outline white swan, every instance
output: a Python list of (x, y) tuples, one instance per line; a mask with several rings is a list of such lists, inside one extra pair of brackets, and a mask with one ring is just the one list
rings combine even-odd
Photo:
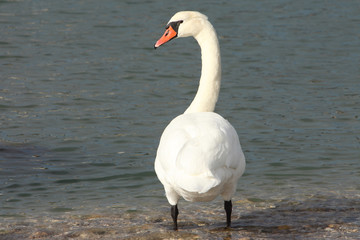
[(219, 115), (213, 112), (217, 101), (220, 88), (221, 76), (221, 62), (219, 44), (215, 30), (204, 14), (192, 11), (183, 11), (175, 14), (167, 24), (165, 33), (156, 43), (154, 47), (156, 48), (176, 37), (184, 37), (193, 36), (201, 47), (202, 61), (202, 71), (198, 91), (193, 101), (184, 113), (171, 121), (162, 134), (157, 152), (155, 163), (155, 171), (165, 190), (167, 199), (171, 206), (171, 213), (174, 223), (174, 229), (177, 230), (177, 223), (178, 211), (177, 204), (180, 196), (189, 201), (211, 201), (219, 195), (223, 197), (226, 214), (227, 226), (230, 227), (232, 206), (231, 199), (236, 190), (237, 182), (245, 170), (245, 158), (240, 145), (237, 133), (228, 121)]

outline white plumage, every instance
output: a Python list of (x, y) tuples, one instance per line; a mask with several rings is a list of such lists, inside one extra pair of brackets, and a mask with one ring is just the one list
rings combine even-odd
[(230, 226), (231, 216), (231, 198), (236, 190), (237, 182), (245, 170), (245, 159), (239, 141), (237, 133), (230, 123), (218, 114), (213, 112), (219, 94), (221, 77), (221, 68), (220, 51), (216, 33), (206, 16), (200, 13), (187, 11), (177, 13), (172, 17), (162, 38), (157, 41), (155, 48), (177, 37), (194, 36), (201, 48), (202, 58), (202, 73), (197, 93), (193, 101), (185, 113), (173, 119), (163, 132), (157, 152), (155, 163), (155, 170), (159, 179), (164, 186), (167, 199), (172, 206), (171, 211), (174, 222), (174, 228), (177, 229), (177, 217), (178, 213), (177, 204), (180, 197), (188, 201), (210, 201), (221, 195), (225, 202), (225, 208), (227, 215), (227, 225)]
[(164, 186), (168, 200), (171, 205), (176, 205), (180, 196), (189, 201), (211, 201), (220, 194), (223, 196), (224, 200), (230, 200), (235, 190), (236, 182), (243, 172), (245, 167), (239, 159), (244, 159), (236, 132), (229, 122), (216, 113), (210, 112), (194, 113), (184, 114), (177, 117), (167, 126), (162, 135), (158, 149), (155, 164), (155, 169), (158, 177)]

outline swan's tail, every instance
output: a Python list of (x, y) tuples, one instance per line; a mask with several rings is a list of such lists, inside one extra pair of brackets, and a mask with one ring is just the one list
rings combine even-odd
[(220, 184), (221, 181), (212, 176), (207, 174), (195, 175), (196, 176), (182, 175), (180, 172), (176, 177), (176, 182), (179, 188), (180, 188), (188, 192), (192, 192), (201, 194), (204, 193), (208, 192), (211, 188), (215, 187)]
[(189, 175), (183, 172), (177, 172), (175, 177), (175, 181), (180, 188), (188, 192), (192, 192), (202, 194), (210, 191), (211, 189), (216, 187), (223, 183), (226, 183), (233, 175), (232, 171), (229, 171), (229, 169), (217, 169), (214, 173), (210, 171), (197, 175)]

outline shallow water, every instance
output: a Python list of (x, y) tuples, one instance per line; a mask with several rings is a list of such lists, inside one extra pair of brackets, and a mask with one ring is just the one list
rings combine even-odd
[[(269, 208), (273, 202), (313, 203), (312, 199), (321, 198), (337, 199), (349, 207), (360, 198), (360, 121), (359, 117), (360, 95), (360, 27), (360, 10), (358, 1), (321, 1), (291, 2), (279, 1), (210, 1), (206, 5), (196, 2), (171, 5), (164, 1), (75, 1), (0, 1), (0, 79), (0, 215), (4, 221), (23, 221), (41, 216), (50, 218), (67, 214), (122, 213), (128, 211), (137, 213), (150, 208), (154, 218), (168, 207), (162, 188), (152, 168), (159, 137), (170, 120), (184, 111), (195, 93), (200, 72), (199, 48), (193, 39), (179, 39), (153, 51), (153, 44), (163, 32), (166, 23), (173, 13), (185, 9), (199, 10), (207, 15), (217, 30), (222, 51), (223, 81), (217, 111), (231, 122), (238, 132), (247, 161), (246, 172), (239, 182), (238, 191), (234, 199), (240, 211), (248, 209), (240, 204), (247, 202), (261, 202)], [(184, 208), (212, 209), (222, 205), (218, 202), (196, 205), (181, 202)], [(238, 226), (243, 227), (247, 221), (240, 220)], [(205, 225), (216, 223), (210, 219)]]

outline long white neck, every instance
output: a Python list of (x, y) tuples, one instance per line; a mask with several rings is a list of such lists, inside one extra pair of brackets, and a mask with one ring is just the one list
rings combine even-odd
[(218, 41), (216, 33), (212, 25), (208, 21), (204, 22), (203, 29), (195, 36), (194, 36), (200, 46), (201, 50), (202, 67), (201, 76), (199, 84), (198, 90), (194, 99), (191, 104), (184, 113), (201, 112), (213, 112), (217, 101), (220, 89), (221, 79), (221, 61), (220, 50)]

